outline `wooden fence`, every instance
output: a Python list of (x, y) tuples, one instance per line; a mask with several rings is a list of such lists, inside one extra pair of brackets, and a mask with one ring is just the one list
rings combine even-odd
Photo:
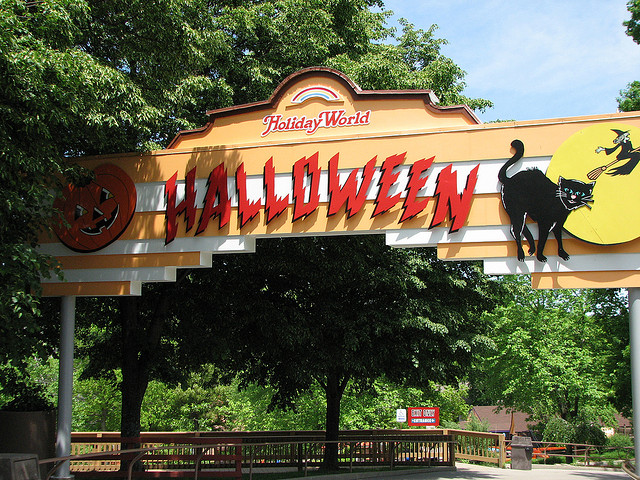
[[(193, 471), (199, 471), (198, 476), (230, 476), (240, 478), (242, 470), (251, 472), (258, 467), (294, 467), (301, 470), (321, 465), (326, 443), (323, 431), (288, 431), (284, 432), (203, 432), (143, 433), (139, 439), (130, 439), (142, 448), (128, 452), (121, 449), (123, 440), (117, 432), (72, 433), (71, 471), (78, 477), (92, 478), (122, 476), (123, 461), (130, 464), (136, 454), (144, 467), (142, 472), (133, 472), (133, 476), (193, 476)], [(339, 461), (342, 467), (373, 466), (393, 467), (403, 465), (423, 466), (454, 465), (456, 459), (493, 463), (502, 468), (508, 460), (511, 445), (503, 435), (450, 429), (438, 430), (404, 430), (341, 431), (338, 447)], [(633, 455), (633, 447), (619, 448), (579, 444), (560, 444), (533, 441), (533, 457), (544, 461), (555, 461), (550, 457), (562, 457), (588, 465), (617, 466), (626, 458)], [(618, 457), (615, 461), (603, 460), (603, 455), (612, 449)], [(44, 459), (40, 463), (57, 463), (62, 459)]]
[[(325, 447), (324, 432), (314, 431), (291, 431), (287, 432), (197, 432), (175, 433), (144, 433), (137, 439), (123, 439), (116, 432), (72, 433), (72, 456), (83, 456), (73, 458), (70, 467), (73, 474), (80, 478), (89, 476), (93, 478), (115, 476), (123, 467), (122, 461), (131, 461), (131, 455), (121, 459), (122, 444), (128, 447), (137, 442), (141, 449), (147, 449), (136, 461), (140, 460), (143, 466), (144, 475), (192, 476), (195, 467), (200, 470), (200, 476), (229, 472), (238, 472), (241, 467), (251, 470), (256, 467), (296, 467), (300, 470), (321, 465)], [(356, 466), (386, 466), (393, 468), (398, 465), (455, 466), (456, 448), (455, 437), (442, 430), (368, 430), (341, 432), (338, 444), (338, 457), (340, 464), (352, 468)]]
[(500, 468), (504, 467), (507, 460), (507, 456), (505, 436), (501, 434), (469, 431), (464, 430), (446, 429), (442, 433), (453, 435), (456, 439), (456, 458), (474, 461), (493, 463), (497, 464)]
[[(234, 478), (241, 479), (243, 458), (241, 438), (212, 438), (167, 434), (154, 434), (143, 438), (102, 437), (97, 437), (78, 435), (72, 442), (72, 456), (76, 457), (70, 462), (70, 470), (78, 477), (105, 477), (122, 476), (121, 470), (129, 471), (129, 477), (134, 476), (158, 477), (165, 476), (174, 477), (193, 476), (193, 472), (197, 472), (197, 477)], [(143, 467), (138, 469), (133, 468), (137, 464)]]

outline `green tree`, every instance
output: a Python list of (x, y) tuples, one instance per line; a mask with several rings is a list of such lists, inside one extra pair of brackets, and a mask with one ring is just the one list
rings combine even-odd
[(193, 372), (186, 378), (185, 382), (172, 387), (162, 382), (156, 381), (151, 381), (145, 395), (143, 405), (142, 426), (147, 431), (200, 431), (226, 429), (231, 429), (227, 418), (225, 409), (229, 388), (221, 385), (215, 369), (211, 366), (206, 366), (199, 371)]
[(621, 96), (617, 99), (618, 101), (618, 105), (621, 111), (636, 111), (640, 110), (640, 81), (634, 81), (629, 83), (626, 89), (620, 92)]
[(599, 354), (603, 359), (606, 376), (606, 384), (609, 389), (609, 400), (619, 412), (628, 418), (632, 417), (632, 405), (629, 324), (629, 311), (628, 296), (626, 290), (616, 289), (593, 289), (585, 292), (587, 301), (590, 306), (591, 320), (601, 327), (603, 334), (601, 339), (602, 345)]
[(485, 319), (493, 325), (492, 339), (495, 343), (494, 353), (480, 359), (474, 388), (481, 391), (478, 399), (528, 412), (536, 419), (546, 422), (555, 417), (574, 425), (599, 420), (610, 420), (614, 410), (609, 400), (612, 392), (608, 366), (614, 362), (611, 356), (617, 342), (612, 338), (616, 336), (602, 319), (608, 307), (594, 302), (590, 291), (577, 290), (557, 291), (534, 291), (529, 287), (526, 279), (507, 279), (513, 298), (507, 305), (498, 307), (491, 313), (486, 314)]
[(629, 0), (627, 4), (627, 10), (630, 12), (631, 16), (630, 20), (623, 22), (623, 24), (626, 28), (626, 33), (633, 38), (635, 42), (640, 44), (640, 0)]
[(0, 105), (0, 150), (3, 154), (3, 167), (0, 173), (0, 316), (0, 364), (11, 362), (16, 366), (33, 351), (44, 357), (53, 349), (48, 333), (43, 331), (37, 318), (40, 314), (38, 298), (40, 275), (48, 277), (53, 266), (51, 259), (35, 250), (41, 229), (52, 219), (52, 202), (59, 174), (66, 176), (74, 173), (63, 159), (66, 155), (109, 124), (120, 125), (126, 122), (121, 112), (128, 110), (132, 112), (130, 122), (145, 114), (145, 107), (119, 73), (107, 68), (91, 56), (76, 48), (74, 43), (78, 24), (84, 22), (84, 10), (80, 2), (26, 2), (18, 0), (1, 0), (0, 5), (0, 87), (2, 98)]
[[(36, 347), (55, 343), (39, 340), (37, 291), (40, 276), (52, 269), (51, 260), (35, 251), (38, 235), (52, 215), (51, 200), (59, 187), (57, 173), (67, 182), (80, 176), (64, 160), (66, 156), (131, 151), (165, 146), (178, 130), (202, 125), (205, 110), (267, 98), (282, 79), (297, 69), (315, 64), (338, 65), (357, 73), (357, 65), (380, 66), (385, 73), (409, 61), (411, 67), (402, 69), (403, 87), (432, 87), (448, 102), (460, 98), (462, 72), (438, 52), (442, 41), (407, 26), (399, 45), (382, 46), (385, 41), (395, 41), (385, 23), (386, 13), (375, 13), (372, 7), (382, 5), (374, 0), (353, 0), (327, 3), (316, 0), (269, 0), (248, 3), (162, 0), (156, 2), (111, 0), (45, 0), (37, 2), (2, 0), (0, 46), (3, 97), (0, 135), (7, 168), (3, 169), (0, 228), (2, 291), (2, 361), (20, 360)], [(171, 320), (162, 302), (150, 302), (152, 310), (144, 312), (137, 300), (125, 299), (119, 308), (122, 351), (131, 356), (122, 358), (123, 392), (122, 434), (134, 436), (139, 432), (140, 404), (164, 343), (163, 329)], [(380, 77), (378, 88), (395, 88), (397, 84)], [(166, 288), (158, 287), (159, 295), (167, 295)]]
[(464, 385), (439, 385), (434, 382), (425, 382), (419, 388), (399, 385), (391, 382), (383, 376), (371, 382), (368, 388), (357, 388), (352, 384), (345, 392), (341, 406), (341, 413), (340, 428), (345, 430), (360, 429), (406, 428), (406, 424), (396, 423), (396, 409), (420, 406), (428, 406), (439, 407), (441, 425), (448, 426), (457, 425), (460, 419), (467, 416), (469, 407), (465, 400), (467, 389)]
[[(448, 102), (459, 101), (463, 72), (439, 52), (441, 43), (432, 34), (416, 31), (407, 25), (398, 44), (385, 23), (386, 13), (375, 13), (372, 7), (382, 5), (374, 0), (354, 0), (322, 3), (318, 0), (274, 0), (245, 3), (227, 2), (213, 5), (209, 2), (189, 1), (131, 2), (94, 0), (85, 11), (87, 20), (78, 47), (112, 68), (134, 86), (152, 115), (142, 129), (133, 124), (120, 131), (109, 133), (123, 146), (128, 143), (132, 149), (165, 144), (177, 130), (202, 124), (201, 115), (207, 109), (260, 100), (268, 97), (281, 80), (298, 69), (316, 64), (340, 67), (358, 73), (358, 65), (378, 66), (381, 73), (401, 69), (402, 88), (433, 88)], [(124, 299), (119, 307), (121, 318), (113, 331), (121, 332), (122, 354), (129, 355), (120, 362), (123, 376), (123, 435), (136, 436), (140, 428), (140, 407), (148, 381), (159, 371), (155, 366), (174, 319), (160, 301), (149, 301), (149, 311), (135, 299)], [(150, 296), (157, 290), (159, 296), (171, 296), (170, 287), (147, 287), (144, 296)], [(398, 83), (381, 76), (374, 86), (378, 88), (398, 88)], [(356, 76), (357, 81), (367, 81), (365, 74)], [(411, 62), (406, 69), (402, 62)], [(385, 40), (393, 43), (383, 47)]]
[[(272, 387), (249, 384), (240, 389), (240, 378), (235, 378), (230, 382), (221, 382), (215, 367), (206, 364), (200, 371), (192, 372), (185, 381), (174, 385), (155, 380), (150, 381), (143, 402), (141, 424), (143, 431), (182, 431), (223, 430), (227, 431), (323, 430), (326, 411), (325, 393), (316, 383), (291, 401), (291, 408), (273, 408), (271, 404), (275, 391)], [(457, 427), (458, 420), (467, 415), (469, 407), (465, 400), (468, 389), (464, 386), (442, 386), (431, 382), (420, 388), (399, 386), (383, 378), (378, 378), (365, 389), (352, 382), (346, 387), (341, 406), (340, 430), (402, 428), (406, 426), (395, 421), (396, 409), (419, 405), (439, 406), (441, 425)], [(118, 431), (120, 423), (120, 394), (116, 383), (108, 378), (88, 379), (76, 378), (74, 386), (74, 410), (73, 431)], [(81, 376), (84, 362), (76, 362), (76, 376)], [(57, 383), (53, 380), (48, 387), (55, 399)], [(115, 381), (120, 378), (119, 372), (115, 372)]]
[(210, 15), (203, 15), (209, 4), (205, 0), (145, 2), (58, 0), (27, 2), (20, 0), (0, 0), (0, 146), (4, 162), (0, 178), (0, 316), (0, 364), (5, 368), (21, 368), (20, 363), (32, 353), (45, 356), (55, 348), (57, 318), (43, 317), (39, 300), (40, 278), (56, 268), (51, 259), (36, 249), (38, 238), (54, 216), (52, 201), (63, 181), (77, 181), (80, 174), (65, 158), (74, 155), (133, 151), (163, 144), (180, 129), (202, 124), (206, 107), (231, 101), (230, 88), (210, 74), (209, 69), (224, 52)]
[[(634, 81), (629, 83), (626, 89), (620, 92), (622, 96), (617, 99), (620, 110), (625, 111), (635, 111), (640, 110), (640, 81)], [(631, 15), (630, 20), (623, 22), (627, 35), (631, 36), (636, 43), (640, 44), (640, 0), (630, 0), (627, 4), (627, 8)]]
[[(364, 389), (383, 374), (394, 383), (427, 387), (431, 381), (441, 385), (458, 383), (466, 373), (473, 353), (485, 343), (481, 311), (494, 305), (493, 282), (484, 277), (475, 264), (444, 263), (438, 260), (433, 250), (397, 250), (385, 246), (383, 236), (329, 237), (261, 240), (254, 255), (219, 258), (213, 269), (194, 272), (188, 277), (188, 300), (181, 308), (191, 319), (210, 326), (211, 332), (200, 337), (208, 342), (213, 338), (221, 339), (214, 349), (215, 362), (237, 372), (244, 381), (274, 387), (272, 406), (286, 407), (315, 384), (323, 391), (326, 401), (325, 418), (326, 440), (332, 442), (338, 439), (342, 399), (348, 386)], [(334, 444), (326, 447), (325, 468), (337, 468), (337, 449)], [(206, 352), (204, 345), (196, 350)]]

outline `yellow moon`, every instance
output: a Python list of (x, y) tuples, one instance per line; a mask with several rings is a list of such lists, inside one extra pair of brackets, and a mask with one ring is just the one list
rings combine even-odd
[[(604, 167), (614, 161), (620, 152), (620, 147), (608, 156), (605, 151), (595, 152), (598, 147), (610, 148), (616, 146), (614, 141), (618, 135), (613, 129), (628, 132), (630, 141), (634, 148), (640, 147), (640, 129), (622, 124), (608, 124), (588, 127), (578, 132), (565, 141), (554, 154), (545, 175), (555, 183), (562, 177), (594, 184), (592, 207), (581, 207), (571, 212), (564, 226), (569, 233), (584, 241), (596, 244), (609, 245), (627, 242), (640, 237), (640, 165), (628, 175), (609, 175), (612, 169), (625, 164), (630, 159), (622, 159), (606, 169)], [(596, 179), (591, 179), (586, 175), (600, 167), (600, 171)]]

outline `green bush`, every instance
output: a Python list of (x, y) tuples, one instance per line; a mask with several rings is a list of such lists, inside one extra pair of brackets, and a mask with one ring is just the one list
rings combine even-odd
[(634, 443), (633, 439), (629, 436), (625, 434), (615, 434), (608, 438), (605, 445), (611, 447), (617, 448), (634, 447)]
[(605, 445), (607, 439), (600, 426), (594, 423), (586, 422), (581, 422), (574, 425), (574, 433), (572, 443), (595, 445)]
[(574, 425), (559, 417), (552, 417), (547, 423), (543, 431), (543, 440), (549, 442), (573, 443), (572, 441), (575, 431)]
[(550, 456), (547, 458), (537, 458), (533, 460), (532, 459), (532, 463), (537, 464), (554, 465), (557, 464), (566, 463), (566, 458), (561, 456)]
[(578, 421), (573, 423), (565, 420), (559, 417), (553, 417), (547, 423), (543, 432), (543, 440), (550, 442), (570, 443), (594, 445), (600, 446), (605, 444), (607, 440), (605, 435), (600, 426), (592, 422)]
[(635, 446), (632, 438), (627, 435), (623, 434), (615, 434), (607, 439), (606, 446), (611, 447), (615, 450), (608, 452), (610, 454), (615, 458), (619, 459), (623, 459), (630, 458), (634, 456), (634, 451), (629, 449), (631, 449)]
[(465, 427), (465, 430), (471, 431), (482, 432), (488, 432), (490, 427), (489, 421), (485, 419), (478, 419), (475, 415), (471, 415), (471, 417)]

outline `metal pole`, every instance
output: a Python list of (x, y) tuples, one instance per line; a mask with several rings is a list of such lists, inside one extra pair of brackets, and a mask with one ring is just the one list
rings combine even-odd
[(638, 471), (638, 463), (640, 460), (640, 434), (636, 434), (640, 431), (640, 288), (628, 288), (629, 315), (631, 366), (631, 381), (633, 416), (633, 424), (636, 474)]
[[(56, 457), (63, 457), (70, 456), (71, 452), (72, 397), (73, 393), (73, 369), (76, 296), (66, 296), (61, 298), (61, 326), (59, 372), (58, 401), (58, 417), (56, 451)], [(72, 479), (68, 460), (59, 469), (54, 477), (60, 479)]]

